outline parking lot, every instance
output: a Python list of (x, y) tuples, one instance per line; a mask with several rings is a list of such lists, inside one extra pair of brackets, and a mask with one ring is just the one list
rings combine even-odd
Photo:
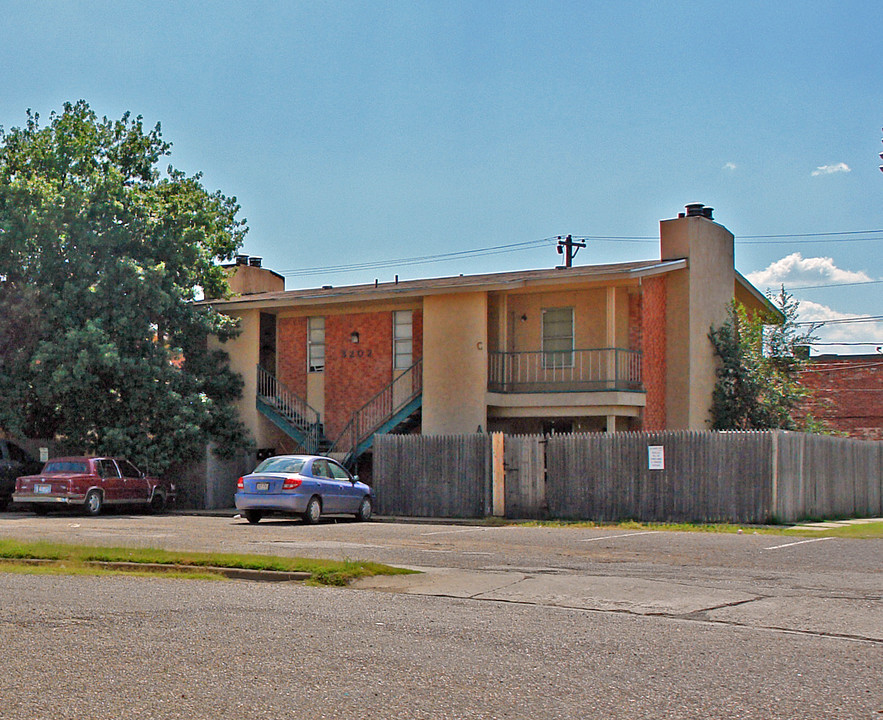
[[(585, 717), (589, 708), (612, 717), (877, 717), (883, 706), (879, 667), (883, 666), (883, 542), (754, 534), (716, 534), (435, 523), (324, 521), (316, 527), (278, 518), (252, 525), (227, 515), (64, 515), (0, 514), (0, 536), (84, 543), (369, 560), (421, 569), (418, 575), (364, 580), (345, 590), (286, 585), (0, 575), (0, 596), (17, 599), (1, 624), (10, 640), (0, 652), (4, 666), (16, 665), (13, 676), (38, 672), (40, 690), (53, 691), (55, 662), (45, 648), (70, 660), (103, 645), (103, 662), (88, 672), (99, 683), (118, 662), (151, 664), (181, 701), (178, 706), (160, 706), (139, 674), (132, 698), (114, 683), (119, 700), (172, 717), (278, 717), (305, 706), (329, 717)], [(55, 717), (120, 717), (83, 698), (71, 699)], [(16, 691), (7, 674), (0, 682), (2, 697)], [(12, 717), (29, 717), (24, 699)], [(39, 703), (38, 692), (15, 695)], [(297, 691), (282, 679), (292, 672)], [(106, 701), (111, 689), (97, 691)]]

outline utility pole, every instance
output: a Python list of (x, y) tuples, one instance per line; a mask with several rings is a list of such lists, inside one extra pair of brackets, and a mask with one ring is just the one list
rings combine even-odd
[(572, 262), (579, 249), (586, 247), (586, 241), (574, 241), (571, 235), (567, 235), (565, 239), (562, 239), (559, 235), (558, 239), (557, 252), (565, 255), (565, 263), (564, 267), (568, 268), (572, 267)]

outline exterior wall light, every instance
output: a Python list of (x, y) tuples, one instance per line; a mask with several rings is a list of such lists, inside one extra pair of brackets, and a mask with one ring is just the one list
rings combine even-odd
[(360, 341), (360, 336), (358, 331), (353, 331), (350, 336), (350, 339), (353, 344), (358, 344)]

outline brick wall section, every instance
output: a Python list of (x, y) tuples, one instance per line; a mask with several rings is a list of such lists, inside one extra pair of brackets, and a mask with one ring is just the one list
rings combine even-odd
[(883, 356), (822, 356), (811, 359), (811, 367), (801, 375), (802, 384), (813, 391), (814, 397), (808, 404), (807, 411), (816, 418), (824, 421), (834, 430), (843, 432), (853, 437), (875, 440), (883, 440)]
[(306, 397), (307, 391), (307, 317), (296, 317), (294, 318), (280, 318), (277, 322), (277, 378), (293, 392), (302, 397)]
[[(392, 314), (389, 310), (381, 312), (326, 316), (325, 423), (326, 435), (333, 440), (342, 431), (354, 412), (392, 381)], [(360, 334), (360, 341), (357, 345), (351, 342), (351, 334), (354, 330)]]
[(646, 390), (646, 403), (643, 416), (642, 431), (658, 431), (666, 428), (666, 280), (664, 276), (644, 279), (642, 285), (640, 320), (640, 348), (643, 354), (642, 361), (643, 382)]
[(628, 349), (638, 351), (640, 351), (642, 342), (642, 316), (643, 312), (642, 295), (638, 293), (629, 293), (628, 343)]
[(422, 310), (414, 310), (412, 318), (413, 346), (412, 350), (413, 354), (413, 358), (415, 362), (422, 357), (423, 345), (423, 319)]

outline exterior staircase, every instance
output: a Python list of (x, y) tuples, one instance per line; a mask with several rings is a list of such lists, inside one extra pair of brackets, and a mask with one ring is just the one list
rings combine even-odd
[(350, 421), (334, 442), (329, 451), (341, 459), (342, 464), (352, 469), (360, 456), (372, 448), (374, 435), (394, 432), (407, 433), (419, 424), (422, 412), (422, 358), (397, 377), (357, 411), (353, 415)]
[(331, 444), (325, 436), (319, 413), (304, 400), (294, 393), (261, 366), (257, 367), (257, 381), (256, 408), (284, 433), (301, 445), (305, 454), (326, 454), (330, 450)]

